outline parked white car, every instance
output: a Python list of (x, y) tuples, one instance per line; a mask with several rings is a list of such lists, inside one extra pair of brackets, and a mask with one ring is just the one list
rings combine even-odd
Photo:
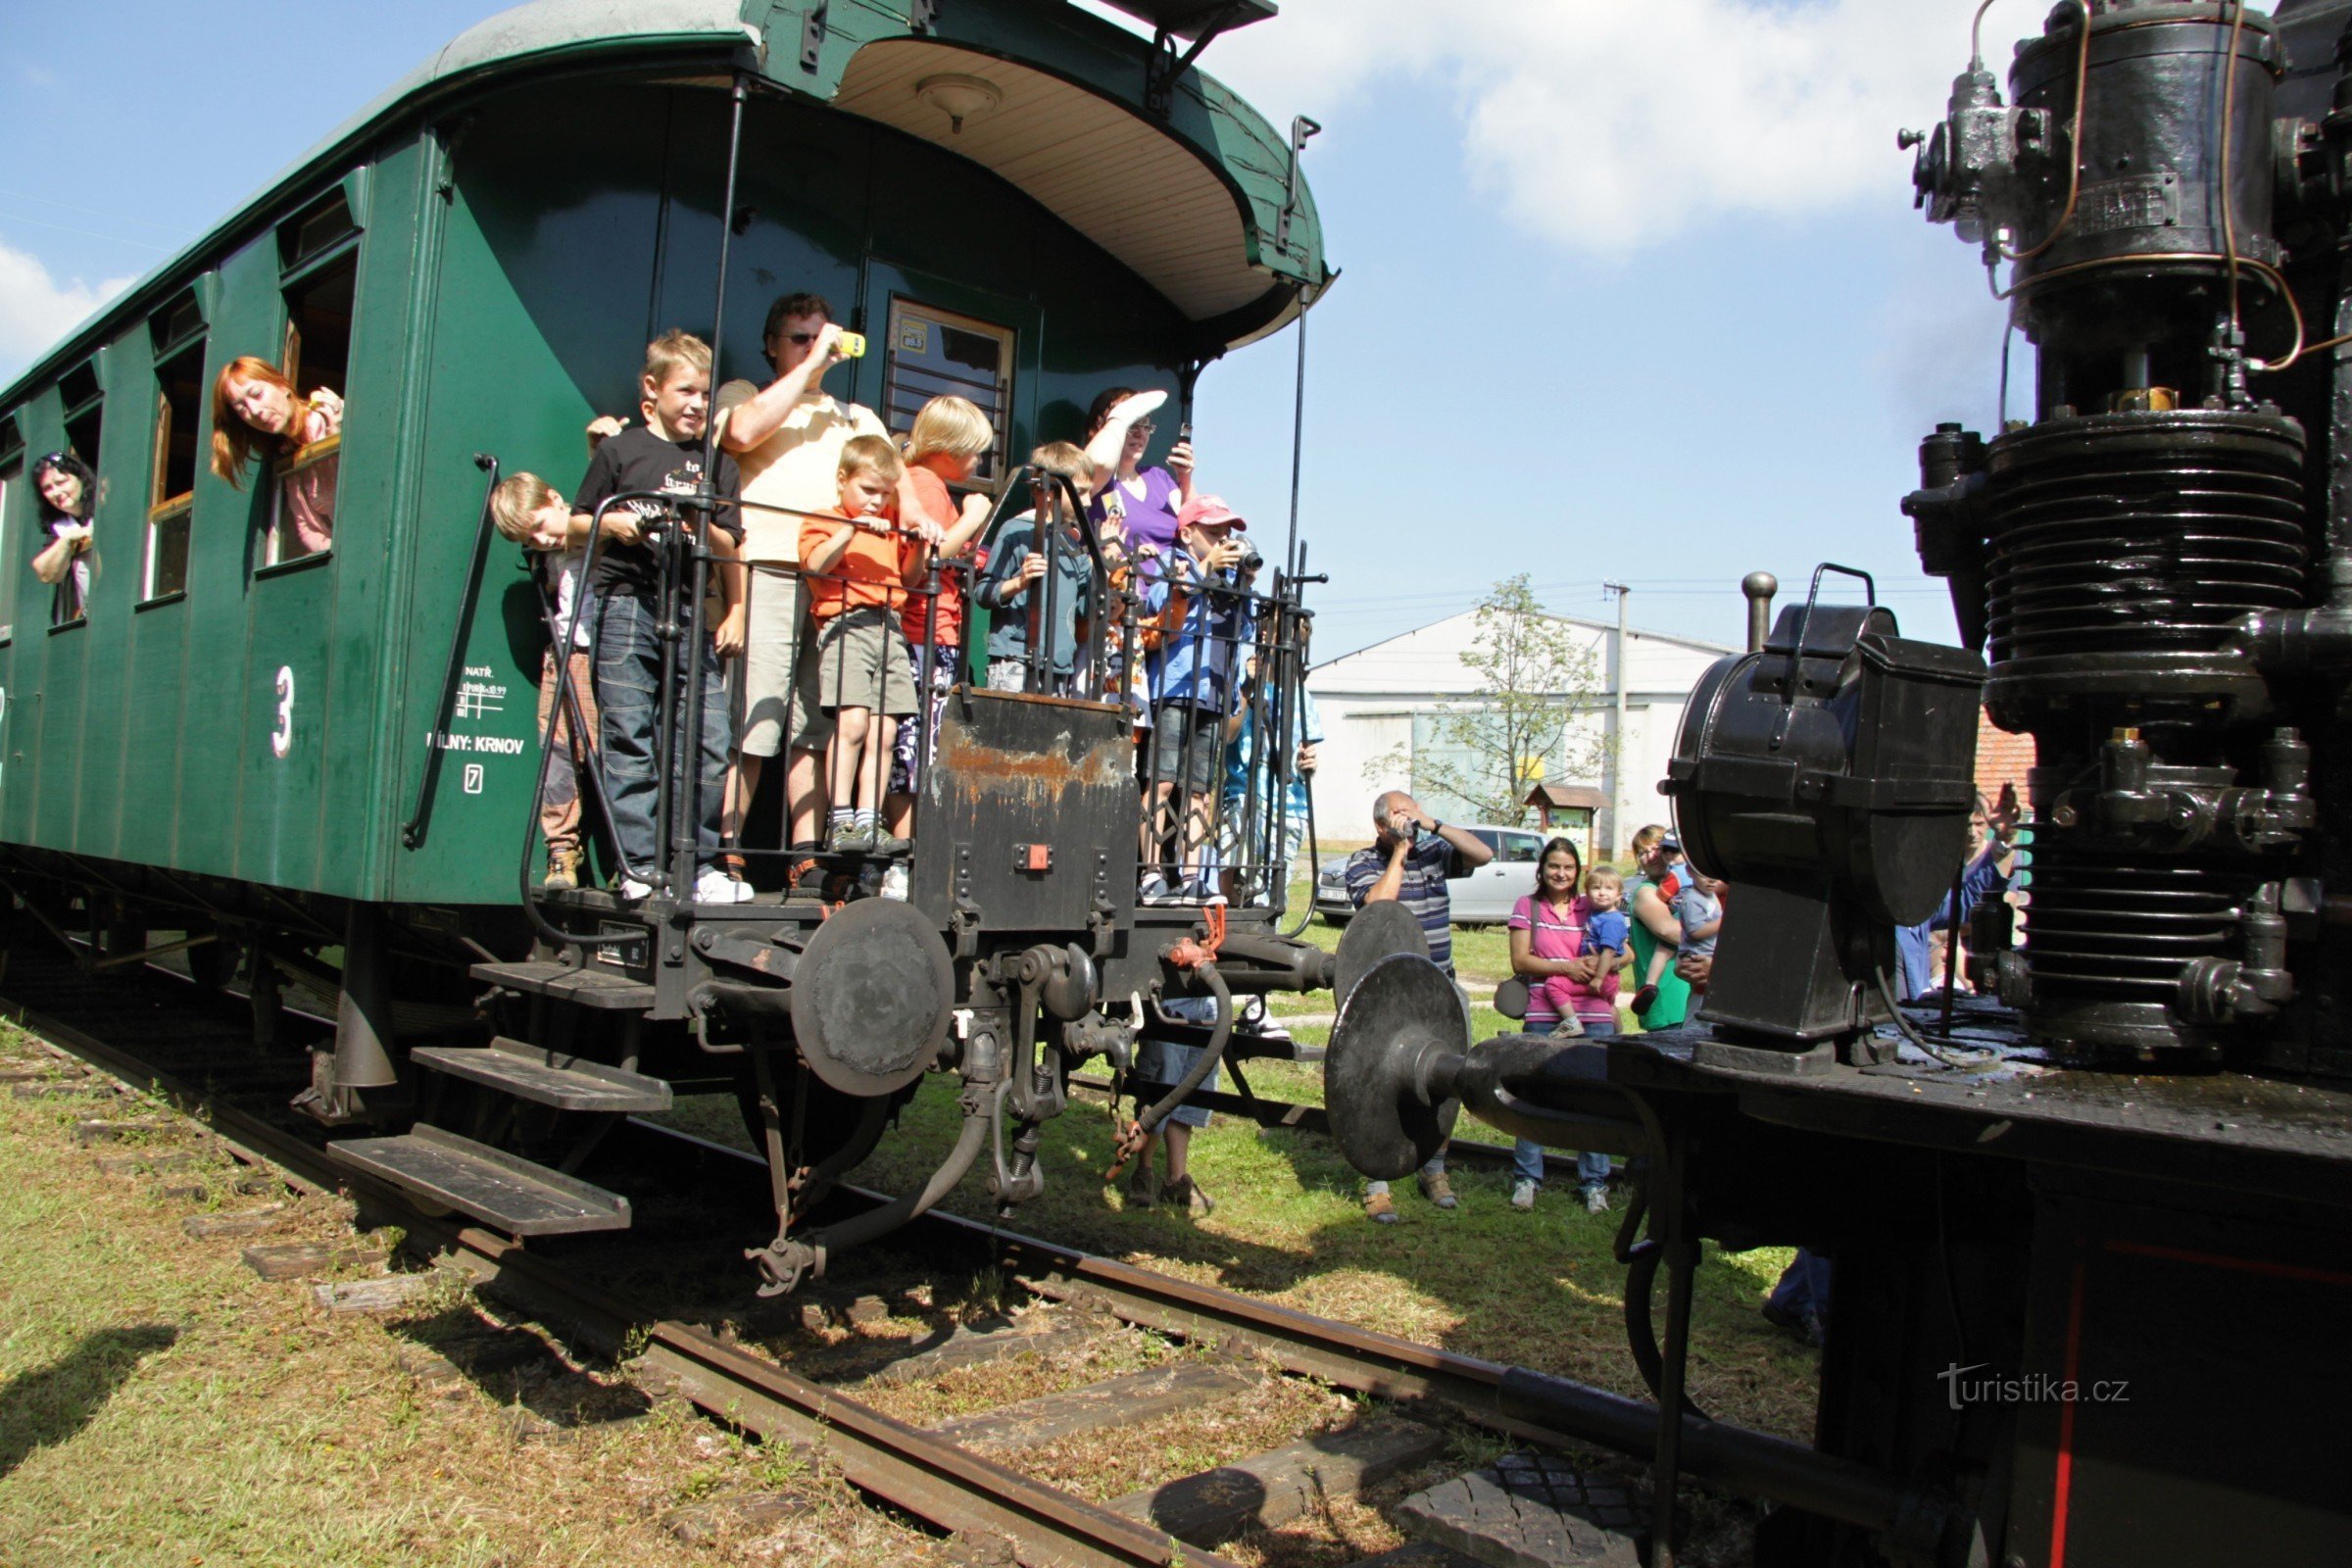
[[(1458, 852), (1452, 852), (1447, 885), (1454, 925), (1499, 924), (1507, 920), (1518, 899), (1534, 891), (1536, 866), (1544, 836), (1522, 828), (1471, 824), (1466, 829), (1495, 851), (1489, 862), (1476, 868), (1463, 867)], [(1354, 911), (1347, 893), (1345, 875), (1346, 856), (1326, 859), (1318, 869), (1314, 903), (1316, 911), (1332, 924), (1345, 924)]]

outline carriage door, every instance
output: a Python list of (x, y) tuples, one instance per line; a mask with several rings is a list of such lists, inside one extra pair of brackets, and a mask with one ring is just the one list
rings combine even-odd
[[(876, 410), (895, 437), (905, 438), (922, 405), (933, 397), (951, 393), (971, 400), (988, 417), (998, 437), (968, 487), (997, 498), (1033, 446), (1039, 312), (1031, 305), (869, 258), (857, 325), (868, 338), (867, 355), (851, 365), (854, 400)], [(984, 648), (987, 614), (966, 603), (966, 651)]]

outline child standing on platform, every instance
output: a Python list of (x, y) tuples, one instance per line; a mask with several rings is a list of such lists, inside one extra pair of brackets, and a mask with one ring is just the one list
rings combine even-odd
[(903, 495), (911, 499), (910, 522), (930, 522), (942, 532), (934, 554), (940, 569), (936, 598), (911, 598), (902, 615), (901, 628), (915, 664), (920, 665), (927, 639), (931, 648), (929, 668), (915, 670), (915, 685), (927, 689), (923, 724), (900, 724), (893, 756), (886, 814), (891, 835), (903, 837), (909, 833), (926, 743), (934, 748), (946, 696), (960, 674), (965, 649), (965, 594), (956, 563), (978, 565), (975, 541), (993, 510), (985, 494), (967, 494), (958, 507), (949, 486), (969, 482), (996, 440), (992, 425), (976, 405), (958, 396), (932, 398), (917, 414), (910, 431)]
[(905, 856), (912, 845), (879, 825), (876, 813), (899, 721), (918, 711), (911, 654), (900, 618), (929, 571), (934, 545), (944, 536), (938, 526), (922, 520), (903, 525), (892, 514), (904, 465), (888, 439), (858, 435), (845, 445), (837, 472), (840, 510), (833, 515), (807, 518), (802, 525), (799, 559), (808, 582), (821, 706), (834, 721), (828, 851), (843, 854)]
[[(600, 721), (593, 691), (590, 616), (576, 613), (585, 549), (571, 542), (572, 506), (539, 475), (525, 471), (504, 477), (491, 494), (492, 522), (503, 537), (519, 544), (534, 558), (530, 568), (541, 584), (550, 613), (550, 643), (544, 653), (536, 720), (549, 745), (538, 814), (548, 848), (548, 868), (542, 886), (553, 891), (577, 888), (583, 856), (580, 775), (593, 764), (590, 736)], [(567, 663), (570, 695), (581, 724), (574, 726), (572, 706), (562, 703), (561, 682)], [(575, 628), (569, 657), (560, 661), (558, 653), (567, 629)]]

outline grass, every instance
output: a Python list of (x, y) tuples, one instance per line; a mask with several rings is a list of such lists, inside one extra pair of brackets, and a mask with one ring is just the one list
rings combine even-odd
[[(861, 1505), (842, 1483), (733, 1438), (672, 1404), (626, 1422), (603, 1417), (645, 1409), (645, 1400), (607, 1373), (564, 1363), (534, 1342), (527, 1359), (488, 1354), (473, 1371), (465, 1347), (503, 1347), (533, 1333), (454, 1297), (405, 1320), (326, 1318), (312, 1305), (306, 1283), (262, 1283), (238, 1261), (242, 1242), (188, 1239), (178, 1223), (191, 1204), (160, 1198), (154, 1177), (102, 1176), (69, 1139), (74, 1119), (164, 1114), (150, 1103), (0, 1098), (0, 1560), (14, 1568), (447, 1565), (480, 1568), (625, 1561), (644, 1568), (745, 1562), (890, 1564), (936, 1560), (934, 1544)], [(697, 1497), (787, 1489), (808, 1499), (800, 1518), (698, 1549), (675, 1541), (662, 1525), (668, 1510)], [(334, 1199), (301, 1198), (274, 1242), (349, 1236), (349, 1207)], [(446, 1395), (431, 1393), (400, 1364), (423, 1349), (445, 1354), (469, 1372)], [(222, 1161), (169, 1179), (224, 1191), (231, 1169)], [(0, 1061), (27, 1058), (24, 1037), (0, 1025)]]
[[(1193, 1169), (1220, 1206), (1200, 1221), (1165, 1206), (1133, 1213), (1102, 1176), (1110, 1159), (1111, 1121), (1102, 1102), (1088, 1097), (1046, 1128), (1041, 1155), (1048, 1189), (1009, 1223), (1068, 1245), (1447, 1348), (1574, 1377), (1630, 1396), (1646, 1396), (1624, 1341), (1623, 1269), (1611, 1252), (1618, 1214), (1590, 1215), (1556, 1183), (1529, 1214), (1509, 1207), (1507, 1172), (1455, 1168), (1458, 1209), (1440, 1212), (1398, 1183), (1399, 1224), (1376, 1227), (1360, 1213), (1360, 1180), (1323, 1140), (1220, 1116), (1193, 1142)], [(1757, 1309), (1789, 1255), (1780, 1249), (1725, 1254), (1710, 1246), (1697, 1279), (1691, 1396), (1718, 1417), (1809, 1442), (1817, 1375), (1814, 1356), (1764, 1324)], [(934, 1077), (907, 1107), (901, 1129), (854, 1179), (893, 1192), (918, 1184), (950, 1146), (956, 1119), (955, 1081)], [(1248, 1067), (1253, 1089), (1271, 1098), (1320, 1101), (1319, 1068), (1264, 1061)], [(699, 1096), (680, 1102), (675, 1117), (704, 1135), (742, 1145), (733, 1100)], [(942, 1206), (976, 1220), (992, 1215), (982, 1183), (968, 1178)], [(858, 1263), (844, 1257), (835, 1273), (854, 1280)]]
[[(1193, 1169), (1220, 1206), (1201, 1221), (1163, 1207), (1134, 1213), (1102, 1177), (1110, 1157), (1111, 1114), (1099, 1099), (1083, 1097), (1044, 1131), (1045, 1195), (1017, 1211), (1010, 1224), (1090, 1250), (1452, 1349), (1566, 1375), (1640, 1398), (1647, 1396), (1624, 1343), (1624, 1268), (1612, 1254), (1619, 1214), (1590, 1215), (1556, 1183), (1528, 1214), (1510, 1208), (1508, 1172), (1456, 1166), (1451, 1175), (1460, 1207), (1440, 1212), (1398, 1183), (1399, 1224), (1375, 1227), (1361, 1216), (1360, 1180), (1323, 1140), (1222, 1116), (1193, 1142)], [(1818, 1378), (1817, 1358), (1763, 1323), (1758, 1308), (1791, 1254), (1782, 1248), (1724, 1254), (1710, 1244), (1697, 1278), (1690, 1375), (1692, 1398), (1714, 1416), (1809, 1443)], [(896, 1193), (920, 1184), (951, 1145), (957, 1118), (956, 1081), (933, 1077), (906, 1108), (901, 1128), (853, 1179)], [(1484, 1003), (1509, 965), (1504, 932), (1456, 930), (1457, 959), (1474, 1000), (1473, 1038), (1516, 1028)], [(1251, 1090), (1269, 1099), (1322, 1104), (1321, 1066), (1260, 1060), (1244, 1065)], [(746, 1148), (732, 1098), (684, 1099), (673, 1117), (705, 1136)], [(969, 1177), (943, 1206), (969, 1218), (992, 1217), (981, 1180)], [(1275, 1014), (1328, 1020), (1328, 996), (1270, 999)], [(1327, 1020), (1291, 1026), (1300, 1045), (1326, 1044)], [(1315, 920), (1306, 937), (1332, 949), (1344, 932)], [(1502, 1142), (1493, 1131), (1465, 1118), (1457, 1133), (1484, 1142)], [(1308, 892), (1302, 881), (1292, 887), (1293, 908)]]

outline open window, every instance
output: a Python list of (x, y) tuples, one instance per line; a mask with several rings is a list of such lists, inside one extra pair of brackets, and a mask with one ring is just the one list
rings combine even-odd
[(142, 573), (142, 601), (153, 601), (185, 592), (193, 493), (198, 460), (198, 422), (204, 393), (202, 341), (158, 368), (158, 420), (155, 440), (154, 470)]
[[(338, 405), (347, 386), (358, 262), (358, 231), (339, 193), (308, 214), (280, 227), (280, 247), (287, 268), (283, 284), (287, 315), (281, 366), (298, 398), (315, 405), (325, 395)], [(281, 457), (273, 466), (270, 524), (263, 564), (274, 565), (319, 554), (331, 548), (339, 474), (340, 426)]]
[(61, 378), (61, 395), (64, 406), (64, 429), (67, 449), (79, 458), (95, 472), (100, 468), (103, 426), (103, 401), (95, 362), (86, 362)]
[(23, 568), (17, 562), (22, 529), (16, 514), (28, 503), (23, 466), (22, 440), (14, 417), (0, 421), (0, 646), (13, 641), (13, 624), (17, 583)]
[(983, 458), (970, 482), (972, 488), (995, 491), (1008, 470), (1015, 332), (1010, 328), (900, 298), (892, 298), (889, 315), (883, 417), (888, 428), (903, 439), (910, 433), (916, 414), (931, 398), (952, 393), (971, 401), (988, 417), (996, 434), (996, 444)]
[[(101, 472), (104, 402), (95, 360), (75, 368), (61, 378), (60, 387), (65, 414), (63, 424), (67, 450), (82, 460), (95, 475)], [(97, 559), (94, 537), (90, 548), (75, 559), (63, 579), (56, 584), (52, 607), (52, 627), (80, 625), (86, 617), (86, 596)], [(87, 501), (84, 520), (96, 531), (105, 498), (105, 484), (99, 479)]]
[(0, 418), (0, 645), (13, 641), (13, 623), (18, 570), (10, 568), (22, 537), (22, 527), (11, 511), (25, 504), (25, 491), (23, 466), (23, 442), (21, 426), (15, 415)]
[(204, 393), (204, 324), (192, 293), (159, 315), (151, 323), (157, 355), (157, 414), (140, 597), (143, 604), (180, 595), (186, 586), (190, 518), (199, 454), (199, 419)]

